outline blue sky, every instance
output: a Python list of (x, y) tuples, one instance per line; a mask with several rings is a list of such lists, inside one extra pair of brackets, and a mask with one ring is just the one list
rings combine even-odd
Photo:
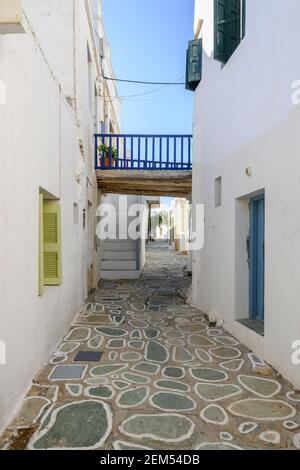
[[(116, 77), (137, 80), (172, 82), (177, 80), (184, 81), (185, 71), (185, 57), (188, 41), (193, 38), (193, 22), (194, 0), (103, 0), (104, 18), (106, 31), (110, 44), (114, 69)], [(193, 94), (185, 90), (184, 86), (169, 86), (157, 92), (143, 96), (133, 97), (122, 100), (122, 132), (129, 133), (185, 134), (192, 132), (192, 106)], [(118, 84), (119, 93), (121, 97), (125, 97), (155, 90), (159, 86), (128, 84)]]

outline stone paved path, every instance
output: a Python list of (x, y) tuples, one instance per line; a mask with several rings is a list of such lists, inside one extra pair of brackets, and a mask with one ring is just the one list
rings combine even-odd
[(91, 296), (47, 366), (35, 379), (18, 416), (3, 437), (4, 448), (57, 449), (183, 449), (287, 449), (300, 449), (300, 397), (275, 371), (269, 376), (256, 375), (253, 366), (259, 359), (222, 328), (209, 327), (207, 317), (185, 304), (184, 296), (191, 281), (182, 271), (188, 259), (168, 250), (167, 245), (154, 244), (148, 253), (148, 262), (141, 281), (102, 282), (97, 291)]

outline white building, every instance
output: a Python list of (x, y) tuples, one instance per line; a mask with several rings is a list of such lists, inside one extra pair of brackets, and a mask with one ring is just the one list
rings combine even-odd
[(1, 191), (0, 206), (0, 310), (0, 341), (1, 347), (0, 370), (0, 431), (6, 425), (17, 409), (34, 376), (47, 360), (67, 331), (72, 320), (81, 307), (90, 290), (96, 286), (100, 276), (95, 239), (96, 212), (98, 200), (97, 183), (94, 168), (94, 133), (103, 131), (118, 132), (120, 128), (120, 102), (118, 98), (114, 83), (105, 84), (103, 74), (113, 76), (109, 52), (101, 18), (101, 3), (97, 0), (4, 0), (0, 6), (0, 184)]
[(176, 198), (171, 202), (170, 213), (170, 223), (172, 232), (171, 241), (174, 237), (174, 246), (176, 250), (182, 253), (186, 253), (189, 249), (190, 227), (190, 205), (187, 199), (180, 198)]
[(205, 244), (203, 250), (193, 253), (193, 304), (207, 313), (214, 310), (224, 321), (227, 329), (256, 353), (267, 361), (296, 386), (300, 389), (300, 365), (292, 361), (293, 347), (300, 338), (300, 302), (299, 293), (300, 271), (300, 217), (299, 212), (300, 190), (300, 144), (299, 133), (300, 117), (299, 96), (300, 64), (298, 58), (300, 2), (293, 0), (251, 0), (231, 2), (224, 0), (196, 0), (195, 19), (195, 35), (203, 40), (202, 79), (195, 92), (193, 175), (193, 205), (205, 203)]
[[(99, 278), (108, 280), (133, 279), (139, 279), (146, 263), (146, 241), (148, 237), (148, 223), (150, 207), (156, 197), (129, 195), (110, 194), (101, 196), (99, 193), (101, 203), (100, 210), (101, 215), (97, 229), (98, 257), (98, 267), (97, 271)], [(104, 236), (99, 236), (100, 228), (100, 221), (103, 221)], [(109, 224), (110, 229), (107, 228)]]

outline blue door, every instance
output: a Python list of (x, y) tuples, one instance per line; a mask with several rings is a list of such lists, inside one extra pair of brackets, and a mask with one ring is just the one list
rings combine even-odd
[(265, 258), (264, 248), (265, 240), (265, 199), (264, 194), (250, 199), (250, 318), (261, 321), (264, 321), (264, 300)]

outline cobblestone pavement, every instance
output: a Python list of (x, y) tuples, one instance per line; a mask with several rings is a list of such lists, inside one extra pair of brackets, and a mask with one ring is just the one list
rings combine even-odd
[(148, 261), (142, 279), (136, 281), (102, 282), (75, 320), (70, 330), (48, 364), (35, 379), (17, 417), (1, 439), (5, 448), (54, 449), (187, 449), (300, 449), (300, 395), (294, 392), (289, 384), (234, 338), (221, 328), (209, 326), (206, 316), (185, 304), (184, 296), (190, 284), (190, 278), (183, 273), (187, 258), (168, 250), (167, 245), (153, 244), (148, 253)]

